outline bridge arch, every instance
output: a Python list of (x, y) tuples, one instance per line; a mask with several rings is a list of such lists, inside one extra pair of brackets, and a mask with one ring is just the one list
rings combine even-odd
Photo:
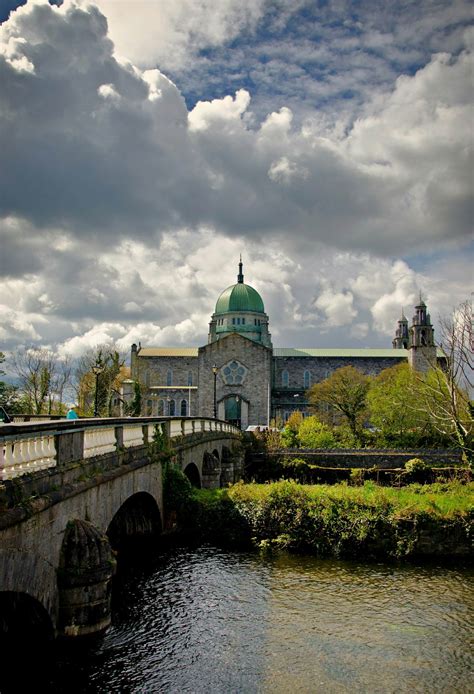
[(0, 594), (15, 594), (28, 596), (43, 608), (50, 617), (52, 628), (56, 629), (56, 617), (58, 604), (57, 577), (55, 568), (43, 558), (33, 553), (15, 549), (0, 549)]
[(27, 593), (20, 591), (2, 591), (0, 595), (0, 646), (4, 655), (5, 649), (12, 650), (20, 645), (22, 650), (31, 645), (35, 647), (44, 640), (52, 641), (55, 635), (54, 627), (49, 613), (41, 602)]
[(193, 487), (200, 488), (202, 487), (201, 480), (201, 476), (198, 469), (197, 465), (193, 462), (192, 462), (185, 466), (183, 473), (184, 472)]
[(162, 533), (162, 520), (159, 508), (155, 499), (150, 493), (142, 491), (129, 496), (116, 512), (110, 522), (106, 532), (113, 550), (122, 550), (129, 549), (133, 545), (156, 538)]

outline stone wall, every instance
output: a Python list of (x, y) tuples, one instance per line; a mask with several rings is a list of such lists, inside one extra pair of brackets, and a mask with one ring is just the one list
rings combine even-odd
[[(369, 375), (376, 375), (385, 369), (407, 361), (406, 356), (397, 357), (395, 349), (393, 358), (381, 357), (274, 357), (273, 389), (277, 391), (294, 390), (304, 390), (304, 371), (310, 371), (311, 376), (310, 385), (322, 381), (332, 374), (337, 369), (350, 365)], [(288, 390), (282, 386), (282, 374), (284, 370), (288, 371), (289, 377)]]
[[(199, 410), (200, 416), (213, 417), (214, 383), (212, 369), (214, 363), (221, 370), (228, 362), (234, 359), (243, 365), (248, 370), (242, 384), (229, 385), (224, 382), (221, 371), (217, 374), (217, 403), (231, 395), (237, 395), (245, 401), (249, 403), (248, 424), (265, 426), (268, 422), (268, 405), (272, 358), (272, 351), (262, 345), (253, 342), (237, 334), (231, 334), (226, 337), (199, 349)], [(246, 427), (244, 421), (241, 426)]]
[[(276, 456), (280, 458), (300, 458), (313, 465), (332, 467), (355, 468), (374, 468), (385, 469), (402, 468), (409, 459), (419, 458), (429, 465), (439, 467), (460, 465), (462, 460), (461, 452), (456, 449), (422, 450), (374, 450), (366, 449), (362, 450), (342, 449), (321, 449), (317, 450), (301, 449), (283, 449), (270, 453), (269, 456)], [(261, 454), (257, 454), (256, 461)]]

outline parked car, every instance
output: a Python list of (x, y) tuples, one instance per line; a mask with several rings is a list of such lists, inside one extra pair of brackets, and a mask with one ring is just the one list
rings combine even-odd
[(4, 408), (0, 406), (0, 424), (8, 424), (13, 422), (13, 421), (12, 417), (10, 417)]

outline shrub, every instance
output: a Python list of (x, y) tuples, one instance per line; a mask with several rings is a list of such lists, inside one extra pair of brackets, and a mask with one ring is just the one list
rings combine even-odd
[(409, 473), (425, 472), (431, 469), (429, 465), (419, 458), (413, 458), (406, 462), (405, 467), (405, 471)]
[(301, 423), (298, 430), (298, 438), (302, 448), (332, 448), (336, 447), (336, 441), (332, 432), (328, 425), (321, 422), (314, 416), (311, 416), (304, 419)]

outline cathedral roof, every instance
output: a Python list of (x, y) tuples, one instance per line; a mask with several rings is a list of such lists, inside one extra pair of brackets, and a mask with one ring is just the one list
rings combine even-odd
[(215, 314), (219, 314), (236, 311), (246, 311), (264, 313), (264, 306), (263, 301), (259, 293), (252, 287), (244, 283), (244, 277), (242, 271), (242, 260), (240, 259), (239, 267), (238, 282), (226, 288), (219, 297), (216, 304)]

